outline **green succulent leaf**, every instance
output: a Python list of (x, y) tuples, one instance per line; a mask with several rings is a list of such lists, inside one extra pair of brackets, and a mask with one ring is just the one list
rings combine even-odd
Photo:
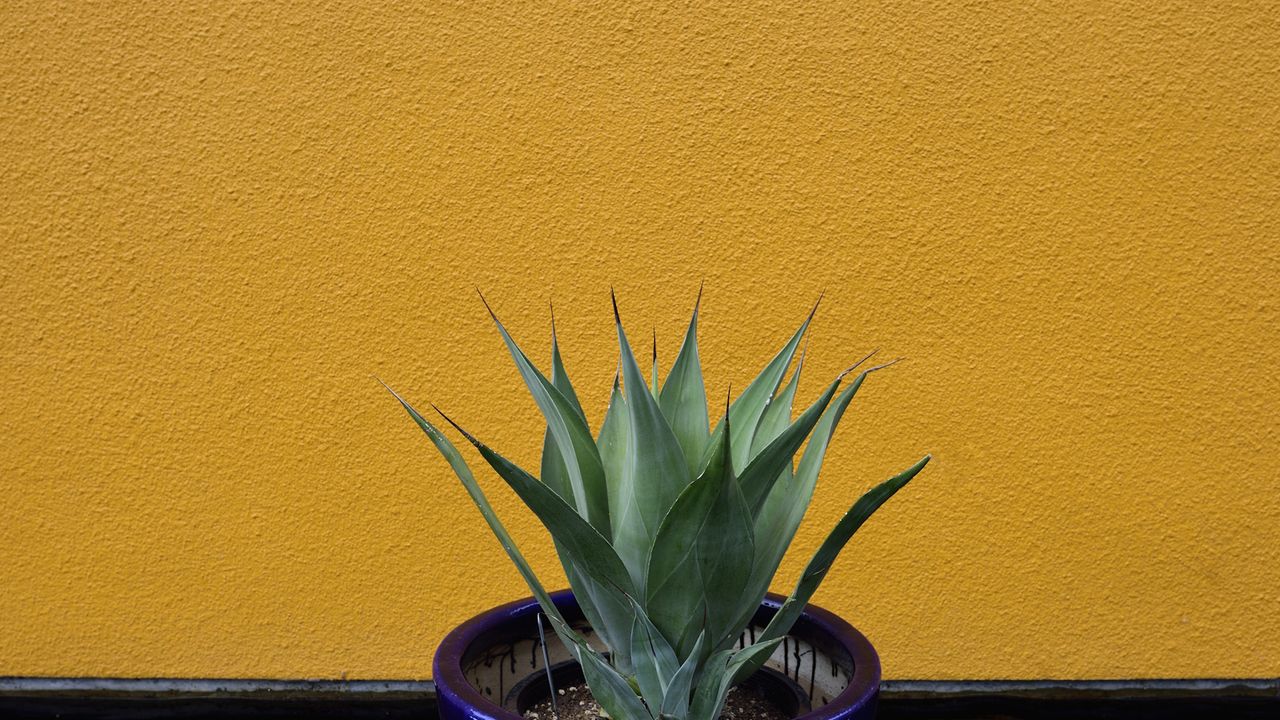
[[(656, 540), (648, 571), (646, 606), (654, 622), (672, 643), (680, 657), (688, 657), (699, 634), (705, 631), (713, 646), (732, 629), (726, 624), (733, 619), (725, 610), (738, 607), (749, 576), (753, 558), (754, 530), (747, 504), (732, 470), (730, 432), (717, 435), (714, 446), (719, 451), (702, 475), (685, 489), (664, 519)], [(701, 628), (693, 619), (704, 618)]]
[[(723, 609), (732, 608), (741, 599), (754, 557), (754, 535), (752, 519), (738, 483), (726, 472), (715, 502), (698, 538), (696, 555), (708, 614), (705, 628), (713, 641), (736, 633), (727, 625), (733, 620)], [(681, 651), (689, 651), (697, 630), (691, 626), (680, 640)]]
[(707, 402), (697, 346), (697, 324), (701, 295), (700, 291), (682, 346), (663, 386), (659, 402), (662, 413), (667, 420), (683, 451), (690, 477), (697, 477), (701, 468), (700, 463), (708, 443), (710, 433)]
[[(929, 454), (901, 473), (869, 490), (845, 514), (812, 557), (793, 591), (759, 637), (760, 642), (781, 638), (788, 632), (846, 544), (854, 534), (878, 508), (919, 473), (932, 458)], [(742, 678), (759, 667), (744, 667)]]
[(794, 476), (789, 482), (780, 482), (775, 485), (756, 518), (755, 525), (757, 551), (747, 594), (758, 602), (743, 609), (739, 621), (745, 626), (768, 589), (770, 583), (789, 547), (810, 503), (827, 449), (844, 413), (868, 375), (885, 365), (862, 371), (828, 407), (812, 432)]
[[(559, 541), (553, 539), (557, 555), (565, 572), (566, 577), (586, 618), (607, 646), (613, 647), (618, 645), (615, 639), (624, 637), (631, 621), (629, 609), (616, 598), (616, 594), (600, 587), (598, 582), (588, 573), (582, 571), (576, 564), (570, 551)], [(540, 474), (543, 483), (550, 488), (567, 488), (569, 483), (567, 473), (562, 456), (550, 432), (545, 432)], [(625, 669), (630, 665), (629, 654), (623, 651), (614, 654), (614, 662)]]
[(519, 573), (524, 580), (546, 616), (551, 618), (557, 633), (568, 647), (572, 643), (585, 644), (585, 640), (568, 625), (514, 541), (498, 517), (476, 481), (472, 472), (453, 444), (396, 392), (383, 383), (384, 387), (390, 392), (427, 436), (446, 460)]
[[(570, 554), (559, 541), (555, 541), (556, 549), (567, 578), (585, 617), (607, 646), (619, 648), (613, 653), (612, 661), (618, 667), (628, 671), (630, 667), (630, 654), (618, 640), (625, 637), (629, 631), (632, 620), (630, 608), (619, 600), (616, 592), (601, 586), (597, 580), (576, 566)], [(563, 456), (549, 428), (545, 431), (540, 474), (542, 482), (555, 490), (563, 498), (571, 498), (571, 482)], [(553, 312), (552, 317), (552, 361), (551, 382), (577, 411), (582, 416), (581, 406), (564, 367), (558, 343)]]
[(701, 662), (706, 637), (704, 632), (700, 632), (689, 656), (672, 676), (663, 696), (659, 713), (660, 717), (683, 718), (688, 714), (691, 693), (697, 672), (702, 666)]
[(806, 351), (802, 350), (795, 369), (788, 381), (768, 403), (752, 440), (751, 458), (756, 456), (791, 424), (791, 416), (800, 376), (804, 364)]
[(629, 627), (633, 620), (631, 610), (620, 601), (616, 589), (601, 583), (570, 560), (570, 553), (557, 541), (556, 550), (562, 562), (570, 586), (585, 617), (607, 647), (612, 649), (611, 661), (622, 672), (631, 672), (633, 667), (629, 646), (622, 640), (628, 636)]
[(741, 482), (745, 498), (753, 518), (758, 513), (773, 486), (785, 470), (790, 468), (793, 457), (816, 424), (833, 397), (843, 378), (842, 373), (800, 417), (773, 440), (748, 464), (742, 475)]
[(750, 458), (753, 438), (769, 400), (774, 396), (817, 309), (816, 303), (809, 315), (789, 341), (775, 356), (762, 372), (756, 377), (733, 403), (728, 414), (735, 428), (731, 442), (735, 449), (733, 457), (736, 470), (745, 468)]
[(719, 493), (721, 482), (717, 476), (705, 474), (685, 488), (665, 518), (655, 541), (648, 571), (646, 605), (653, 621), (676, 647), (696, 620), (706, 617), (707, 601), (704, 592), (705, 583), (697, 560), (698, 542)]
[(552, 317), (552, 366), (551, 383), (565, 398), (580, 417), (585, 421), (585, 414), (565, 368), (560, 350), (553, 312)]
[[(620, 674), (579, 636), (575, 635), (565, 643), (582, 667), (586, 681), (595, 699), (608, 714), (616, 720), (654, 720), (654, 716), (624, 677)], [(571, 631), (562, 619), (557, 620), (553, 618), (552, 622), (559, 632), (561, 628)]]
[(615, 375), (608, 407), (597, 440), (597, 445), (605, 474), (610, 504), (611, 518), (621, 515), (622, 482), (626, 463), (629, 444), (629, 415), (625, 399), (620, 386), (619, 376)]
[(634, 598), (630, 598), (634, 618), (631, 630), (630, 648), (635, 676), (642, 695), (652, 708), (658, 706), (665, 697), (669, 683), (678, 671), (680, 664), (672, 647), (649, 619), (645, 611)]
[(779, 637), (768, 640), (761, 640), (745, 648), (718, 651), (707, 661), (694, 693), (689, 715), (689, 720), (713, 720), (719, 716), (727, 694), (744, 668), (757, 669), (766, 662), (783, 638)]
[(446, 416), (446, 420), (466, 438), (539, 519), (554, 538), (568, 554), (576, 567), (599, 581), (600, 586), (612, 588), (615, 593), (623, 593), (617, 600), (625, 605), (625, 594), (634, 594), (634, 589), (625, 567), (607, 539), (603, 536), (560, 497), (525, 471), (497, 453)]
[(613, 540), (637, 588), (643, 590), (650, 551), (662, 520), (679, 494), (691, 481), (680, 445), (666, 421), (637, 364), (623, 330), (615, 300), (614, 309), (621, 359), (623, 387), (627, 412), (628, 446), (632, 450), (625, 454), (614, 506), (618, 509), (613, 518)]
[[(579, 406), (571, 400), (536, 368), (511, 337), (493, 311), (488, 310), (522, 378), (546, 420), (549, 432), (562, 456), (569, 482), (569, 488), (553, 488), (561, 497), (572, 501), (578, 513), (606, 536), (610, 533), (608, 498), (603, 469), (596, 445)], [(562, 384), (568, 385), (567, 374)]]

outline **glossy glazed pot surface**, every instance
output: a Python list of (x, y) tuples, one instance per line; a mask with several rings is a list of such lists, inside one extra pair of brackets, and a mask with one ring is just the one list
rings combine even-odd
[[(443, 720), (519, 720), (521, 711), (546, 695), (544, 649), (557, 684), (578, 682), (582, 672), (545, 623), (546, 646), (539, 641), (537, 618), (540, 611), (532, 597), (495, 608), (464, 623), (447, 636), (436, 653), (433, 671)], [(873, 717), (880, 678), (879, 660), (872, 646), (856, 629), (831, 613), (810, 605), (760, 672), (747, 681), (780, 707), (797, 713), (797, 720), (868, 720)], [(605, 649), (583, 618), (569, 590), (551, 595), (563, 615), (598, 649)], [(769, 595), (738, 643), (750, 644), (779, 607), (784, 598)]]

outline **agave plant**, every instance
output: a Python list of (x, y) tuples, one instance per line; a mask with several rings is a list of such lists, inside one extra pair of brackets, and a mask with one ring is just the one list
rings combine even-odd
[[(793, 421), (792, 408), (804, 359), (803, 351), (786, 385), (782, 383), (813, 317), (813, 312), (765, 368), (725, 410), (712, 430), (697, 346), (698, 302), (671, 372), (659, 388), (656, 364), (646, 381), (626, 338), (615, 301), (613, 306), (621, 359), (600, 433), (593, 435), (563, 364), (554, 330), (550, 378), (536, 368), (489, 309), (498, 330), (546, 422), (540, 478), (515, 465), (443, 415), (526, 504), (549, 531), (578, 604), (609, 652), (598, 653), (566, 622), (501, 523), (454, 444), (401, 397), (394, 395), (445, 457), (530, 588), (560, 638), (581, 665), (590, 690), (603, 709), (616, 720), (710, 720), (718, 716), (730, 688), (762, 666), (791, 627), (851, 536), (879, 506), (922, 470), (930, 456), (864, 494), (841, 519), (811, 559), (791, 594), (752, 645), (734, 647), (758, 608), (808, 506), (828, 444), (841, 417), (868, 374), (893, 363), (863, 369), (846, 386), (843, 381), (871, 355), (841, 374)], [(792, 461), (808, 438), (797, 465)]]

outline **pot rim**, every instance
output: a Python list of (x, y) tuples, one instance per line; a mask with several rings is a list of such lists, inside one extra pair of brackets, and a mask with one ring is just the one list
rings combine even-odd
[[(440, 644), (433, 658), (433, 674), (438, 700), (471, 707), (473, 718), (487, 717), (491, 720), (523, 720), (520, 715), (510, 711), (486, 697), (470, 684), (463, 674), (462, 661), (467, 650), (474, 641), (504, 622), (537, 612), (539, 607), (535, 598), (527, 597), (498, 606), (474, 616), (451, 631)], [(881, 679), (881, 668), (878, 656), (868, 639), (849, 623), (830, 611), (809, 602), (796, 624), (808, 624), (837, 640), (849, 653), (853, 660), (854, 670), (848, 686), (828, 704), (797, 717), (792, 720), (828, 720), (857, 711), (876, 698)], [(551, 598), (558, 608), (576, 606), (572, 591), (567, 589), (550, 593)], [(768, 592), (761, 605), (775, 611), (781, 607), (786, 597)]]

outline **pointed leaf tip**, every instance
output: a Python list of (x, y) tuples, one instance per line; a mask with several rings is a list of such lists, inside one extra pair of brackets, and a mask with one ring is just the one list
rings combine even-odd
[(863, 372), (868, 374), (875, 371), (884, 369), (894, 365), (906, 359), (900, 356), (891, 361), (869, 368)]
[(841, 380), (854, 370), (878, 353), (880, 349), (876, 348), (840, 373), (837, 380)]
[(620, 315), (616, 298), (616, 294), (612, 286), (610, 289), (611, 299), (613, 311), (615, 318), (616, 323), (620, 324)]
[(475, 289), (485, 308), (496, 323), (498, 319), (495, 313), (489, 304), (478, 286), (476, 286)]
[(475, 444), (480, 444), (474, 437), (448, 416), (437, 406), (432, 403), (430, 405), (440, 416), (460, 433), (469, 441)]
[(400, 404), (406, 408), (410, 408), (411, 407), (407, 401), (398, 393), (383, 381), (375, 376), (373, 376)]

